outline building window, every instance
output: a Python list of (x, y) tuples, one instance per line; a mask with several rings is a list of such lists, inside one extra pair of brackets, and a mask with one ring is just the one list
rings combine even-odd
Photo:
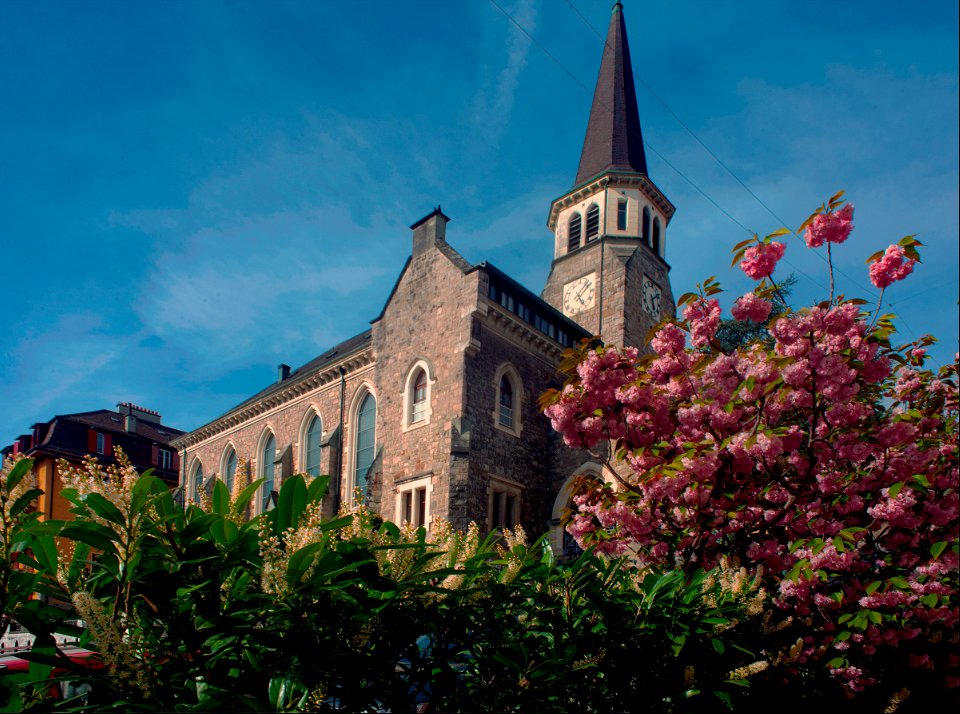
[(322, 437), (322, 423), (320, 417), (314, 414), (308, 423), (304, 433), (303, 441), (304, 449), (303, 467), (306, 474), (314, 477), (319, 476), (320, 472), (321, 441)]
[(429, 475), (425, 477), (405, 483), (397, 484), (396, 519), (401, 523), (409, 523), (416, 527), (430, 528), (430, 498), (432, 491), (432, 479)]
[(221, 462), (221, 476), (228, 490), (232, 493), (237, 466), (237, 455), (232, 446), (228, 446), (223, 455)]
[(190, 487), (191, 495), (194, 501), (200, 502), (204, 478), (202, 463), (197, 461), (192, 472), (190, 483)]
[(520, 521), (520, 508), (521, 486), (496, 479), (491, 479), (488, 497), (488, 514), (489, 527), (491, 531), (498, 529), (513, 529)]
[(658, 255), (660, 255), (660, 248), (661, 228), (659, 218), (655, 218), (653, 222), (652, 247), (654, 252)]
[(650, 229), (651, 215), (648, 207), (644, 207), (642, 219), (642, 231), (641, 236), (644, 242), (649, 246), (650, 244)]
[(500, 379), (499, 394), (499, 423), (504, 427), (513, 428), (513, 400), (512, 387), (509, 379), (505, 374)]
[(170, 470), (172, 467), (172, 451), (165, 449), (159, 449), (159, 468), (166, 470)]
[(429, 363), (424, 359), (418, 359), (409, 369), (403, 389), (403, 422), (402, 427), (404, 431), (425, 425), (431, 421), (432, 407), (432, 385), (434, 381)]
[(376, 401), (373, 395), (368, 392), (362, 399), (357, 413), (354, 458), (354, 488), (365, 494), (367, 490), (369, 472), (373, 464), (375, 455), (375, 437)]
[(427, 408), (427, 379), (425, 371), (418, 368), (414, 384), (412, 404), (411, 423), (418, 423), (425, 420)]
[(264, 443), (260, 453), (260, 478), (265, 479), (260, 489), (260, 502), (259, 511), (263, 512), (272, 507), (272, 493), (275, 489), (275, 473), (276, 443), (273, 434), (269, 433)]
[(600, 214), (600, 210), (597, 204), (593, 204), (587, 209), (586, 220), (586, 241), (588, 243), (597, 239), (599, 235)]
[(96, 450), (98, 454), (105, 454), (106, 450), (106, 439), (104, 434), (98, 432), (96, 436)]
[(628, 211), (628, 200), (624, 198), (619, 198), (617, 206), (617, 229), (622, 231), (627, 229)]
[(568, 252), (578, 249), (581, 243), (582, 223), (580, 212), (573, 212), (569, 220), (567, 233), (568, 241)]

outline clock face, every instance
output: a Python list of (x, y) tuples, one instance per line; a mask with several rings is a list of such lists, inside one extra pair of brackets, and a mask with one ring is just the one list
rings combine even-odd
[(567, 283), (564, 287), (563, 298), (563, 312), (567, 315), (573, 315), (592, 307), (595, 303), (596, 291), (596, 277), (595, 272)]
[(642, 300), (643, 308), (655, 319), (659, 321), (662, 316), (661, 307), (662, 309), (661, 300), (662, 294), (659, 286), (644, 275), (642, 290)]

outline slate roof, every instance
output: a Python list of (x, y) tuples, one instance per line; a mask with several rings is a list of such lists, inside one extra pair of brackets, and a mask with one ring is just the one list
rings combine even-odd
[(601, 174), (610, 171), (623, 171), (647, 174), (647, 169), (638, 111), (632, 67), (621, 3), (616, 2), (609, 27), (575, 185), (580, 185)]
[(255, 403), (279, 390), (287, 388), (294, 382), (299, 379), (305, 378), (319, 371), (351, 354), (370, 346), (372, 332), (369, 328), (363, 332), (348, 339), (332, 347), (319, 356), (313, 359), (291, 372), (287, 378), (281, 381), (277, 381), (239, 404), (233, 407), (223, 414), (207, 423), (212, 423), (250, 404)]

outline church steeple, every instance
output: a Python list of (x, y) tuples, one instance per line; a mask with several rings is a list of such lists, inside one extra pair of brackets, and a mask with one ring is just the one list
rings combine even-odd
[(664, 317), (675, 314), (666, 258), (667, 227), (676, 209), (648, 176), (632, 68), (622, 7), (619, 1), (614, 5), (575, 184), (569, 191), (552, 202), (547, 224), (554, 237), (554, 260), (541, 297), (592, 333), (612, 344), (644, 346), (646, 333)]
[(633, 74), (622, 6), (619, 0), (614, 6), (594, 95), (590, 116), (575, 183), (579, 185), (607, 171), (647, 173)]

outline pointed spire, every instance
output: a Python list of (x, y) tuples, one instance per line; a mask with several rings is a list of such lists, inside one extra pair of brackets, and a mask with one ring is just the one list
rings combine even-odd
[(632, 68), (621, 2), (617, 1), (614, 6), (598, 78), (575, 185), (580, 184), (605, 171), (629, 171), (646, 175), (647, 170), (636, 97)]

